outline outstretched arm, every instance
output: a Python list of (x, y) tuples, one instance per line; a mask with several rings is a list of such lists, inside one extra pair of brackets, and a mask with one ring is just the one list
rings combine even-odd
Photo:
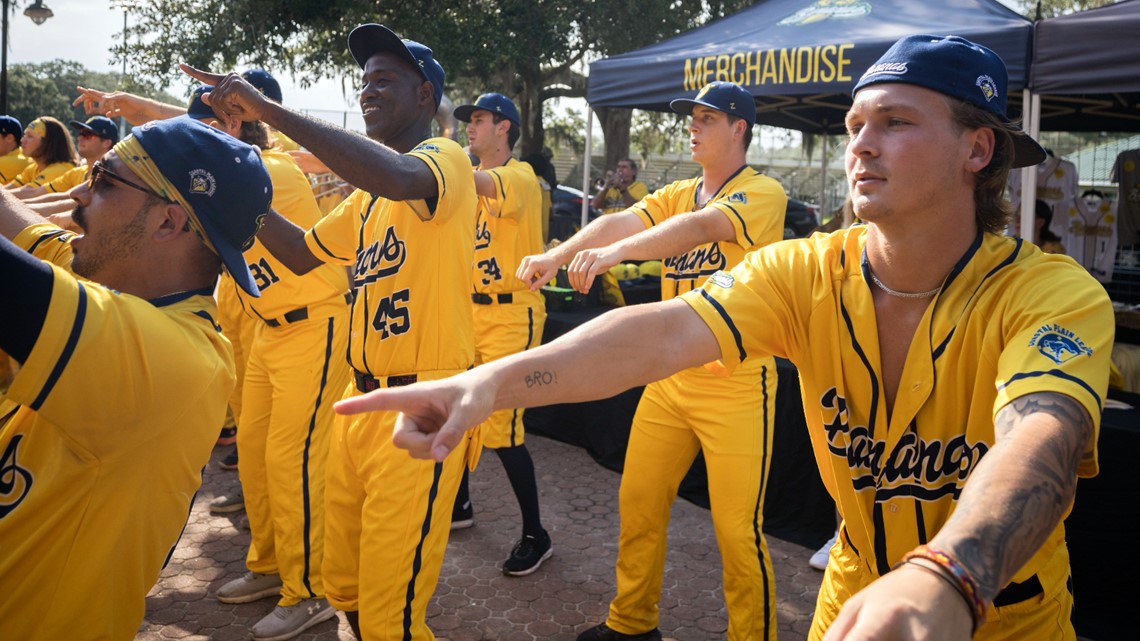
[(602, 247), (645, 230), (645, 225), (637, 215), (630, 211), (626, 211), (601, 217), (582, 229), (567, 241), (539, 255), (523, 257), (516, 272), (517, 279), (530, 284), (531, 290), (537, 290), (554, 278), (562, 265), (566, 265), (580, 251), (591, 248)]
[(679, 299), (660, 303), (633, 306), (609, 312), (549, 344), (489, 363), (448, 379), (404, 387), (381, 390), (337, 403), (336, 410), (341, 413), (387, 410), (400, 412), (393, 441), (416, 457), (442, 460), (459, 442), (465, 431), (481, 423), (494, 409), (519, 408), (603, 398), (629, 388), (664, 378), (679, 370), (715, 360), (721, 355), (712, 331), (689, 305)]
[[(929, 545), (957, 560), (977, 583), (981, 599), (988, 604), (1043, 544), (1073, 500), (1076, 488), (1078, 464), (1093, 434), (1093, 422), (1082, 404), (1060, 393), (1035, 393), (1014, 400), (998, 412), (995, 423), (996, 443), (977, 466), (966, 483), (954, 513)], [(904, 629), (911, 639), (969, 639), (972, 619), (963, 599), (944, 581), (926, 571), (907, 564), (881, 578), (849, 600), (824, 639), (828, 641), (843, 639), (895, 638)]]
[(225, 118), (239, 118), (244, 121), (260, 120), (279, 130), (310, 151), (333, 172), (349, 183), (372, 194), (392, 200), (432, 199), (439, 194), (435, 176), (423, 161), (400, 153), (385, 145), (327, 122), (288, 109), (267, 99), (255, 88), (234, 72), (222, 75), (196, 69), (181, 63), (180, 68), (195, 79), (215, 86), (215, 90), (203, 95), (203, 101)]
[(79, 95), (72, 103), (74, 107), (82, 104), (86, 113), (115, 117), (122, 116), (131, 124), (137, 126), (153, 120), (159, 120), (177, 117), (185, 114), (187, 110), (183, 106), (172, 105), (126, 92), (109, 92), (76, 86)]

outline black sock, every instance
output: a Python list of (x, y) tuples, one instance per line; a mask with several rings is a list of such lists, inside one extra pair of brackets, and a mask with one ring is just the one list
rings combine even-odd
[(503, 465), (519, 504), (523, 523), (523, 535), (539, 537), (543, 531), (540, 518), (538, 495), (533, 462), (524, 444), (512, 447), (494, 449)]
[(453, 519), (464, 512), (465, 508), (470, 510), (470, 498), (468, 484), (468, 478), (469, 472), (465, 465), (453, 507)]

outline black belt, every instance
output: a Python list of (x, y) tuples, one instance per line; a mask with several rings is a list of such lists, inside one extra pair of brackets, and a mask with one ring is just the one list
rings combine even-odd
[[(302, 307), (286, 313), (281, 317), (285, 324), (289, 324), (308, 319), (308, 307)], [(276, 319), (264, 319), (267, 325), (275, 328), (280, 326), (284, 323)]]
[(494, 298), (490, 295), (481, 293), (472, 293), (471, 298), (473, 303), (480, 305), (490, 305), (496, 302), (499, 304), (511, 304), (513, 301), (513, 295), (510, 293), (503, 293), (497, 294)]
[(410, 385), (417, 382), (418, 375), (412, 374), (386, 377), (385, 382), (387, 384), (382, 386), (380, 380), (368, 374), (354, 370), (355, 382), (357, 389), (361, 392), (369, 392), (385, 387), (389, 388)]
[(994, 607), (1003, 607), (1023, 602), (1043, 594), (1043, 587), (1036, 573), (1022, 583), (1011, 583), (998, 593), (993, 601)]

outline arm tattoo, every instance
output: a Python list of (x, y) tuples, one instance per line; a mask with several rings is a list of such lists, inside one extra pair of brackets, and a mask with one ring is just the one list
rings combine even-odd
[(996, 443), (971, 475), (953, 515), (943, 529), (952, 552), (976, 579), (985, 598), (992, 599), (1036, 552), (1056, 526), (1075, 496), (1078, 464), (1094, 432), (1092, 419), (1083, 406), (1070, 397), (1057, 393), (1035, 393), (1016, 399), (1001, 410), (995, 420)]

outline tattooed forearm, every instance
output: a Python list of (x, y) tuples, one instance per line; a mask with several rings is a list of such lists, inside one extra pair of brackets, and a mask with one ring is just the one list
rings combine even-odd
[(991, 599), (1006, 585), (1017, 570), (1029, 560), (1057, 525), (1075, 495), (1077, 467), (1093, 433), (1093, 423), (1083, 406), (1069, 397), (1054, 393), (1039, 393), (1016, 399), (1000, 411), (995, 422), (996, 443), (970, 476), (953, 515), (935, 539), (940, 546), (945, 546), (973, 574), (986, 598)]

